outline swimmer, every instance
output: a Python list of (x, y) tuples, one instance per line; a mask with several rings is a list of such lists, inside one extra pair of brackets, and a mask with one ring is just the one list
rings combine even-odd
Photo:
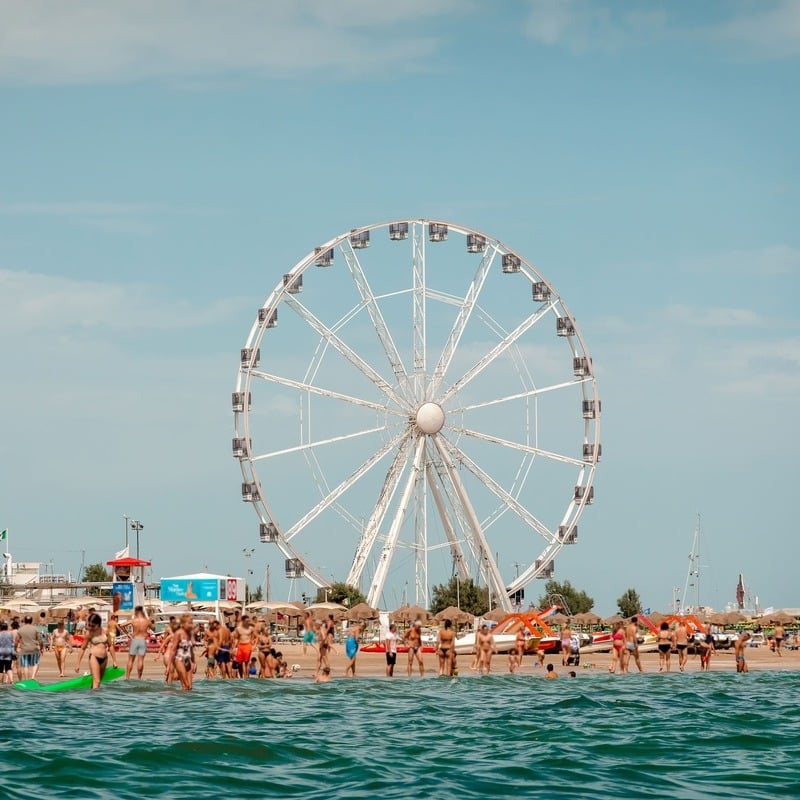
[(662, 621), (657, 637), (657, 646), (659, 654), (659, 671), (670, 671), (670, 657), (671, 651), (675, 643), (675, 635), (670, 630), (668, 622)]
[(444, 621), (443, 625), (438, 632), (437, 649), (437, 653), (439, 662), (439, 676), (451, 676), (454, 650), (454, 643), (455, 635), (452, 629), (452, 623), (449, 619)]
[(546, 669), (544, 677), (547, 679), (557, 679), (558, 675), (555, 671), (553, 663), (548, 663)]
[(107, 634), (102, 627), (102, 620), (99, 614), (95, 613), (89, 616), (86, 630), (75, 671), (77, 674), (80, 670), (80, 666), (85, 652), (89, 648), (89, 666), (92, 679), (92, 689), (99, 689), (108, 661), (108, 639)]

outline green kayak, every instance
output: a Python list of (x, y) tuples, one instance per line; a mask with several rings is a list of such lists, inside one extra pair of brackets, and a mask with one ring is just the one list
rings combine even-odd
[[(41, 691), (56, 692), (83, 689), (91, 689), (92, 685), (92, 679), (91, 675), (87, 674), (78, 677), (72, 678), (49, 684), (42, 684), (38, 681), (33, 679), (19, 681), (14, 684), (15, 688), (30, 691)], [(125, 675), (125, 669), (118, 667), (110, 667), (106, 669), (101, 682), (104, 683), (117, 679)]]

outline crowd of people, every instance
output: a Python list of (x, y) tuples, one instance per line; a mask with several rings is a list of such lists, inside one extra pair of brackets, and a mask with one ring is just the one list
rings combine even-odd
[[(36, 678), (43, 651), (52, 650), (60, 678), (66, 677), (68, 655), (77, 650), (74, 673), (80, 673), (85, 657), (93, 688), (98, 688), (109, 665), (116, 667), (117, 643), (120, 636), (126, 637), (128, 650), (125, 677), (143, 677), (147, 652), (153, 652), (163, 663), (165, 680), (190, 690), (198, 670), (198, 650), (206, 679), (289, 678), (299, 666), (290, 667), (277, 645), (267, 622), (238, 612), (228, 621), (212, 620), (206, 624), (197, 624), (191, 614), (171, 618), (165, 630), (156, 635), (154, 623), (138, 605), (131, 620), (121, 623), (115, 614), (110, 615), (106, 624), (92, 608), (82, 609), (70, 624), (61, 619), (51, 631), (43, 614), (36, 626), (31, 615), (0, 621), (0, 683)], [(670, 672), (675, 656), (679, 672), (686, 669), (690, 647), (699, 655), (701, 670), (708, 671), (716, 650), (714, 634), (693, 632), (682, 620), (673, 627), (663, 621), (656, 637), (660, 671)], [(307, 610), (300, 631), (304, 656), (311, 650), (315, 656), (314, 681), (331, 681), (331, 655), (336, 644), (336, 622), (332, 614), (319, 621)], [(401, 645), (407, 654), (406, 675), (425, 674), (422, 622), (417, 619), (401, 635), (393, 622), (382, 639), (387, 677), (393, 677)], [(615, 624), (611, 636), (609, 673), (628, 673), (634, 665), (642, 673), (639, 624), (636, 617)], [(450, 620), (445, 620), (438, 631), (434, 651), (439, 676), (458, 676), (455, 630)], [(492, 631), (484, 623), (476, 632), (470, 669), (480, 674), (490, 674), (497, 649)], [(535, 667), (544, 666), (544, 654), (520, 628), (508, 657), (508, 672), (515, 673), (522, 667), (524, 655), (532, 656)], [(358, 622), (347, 627), (343, 644), (346, 661), (343, 676), (355, 678), (364, 626)], [(568, 667), (580, 664), (574, 634), (566, 623), (560, 631), (561, 666)], [(734, 645), (737, 672), (747, 672), (745, 653), (752, 634), (746, 631), (739, 635)], [(785, 633), (781, 626), (775, 628), (773, 649), (780, 655)], [(552, 663), (541, 672), (550, 680), (558, 676)]]

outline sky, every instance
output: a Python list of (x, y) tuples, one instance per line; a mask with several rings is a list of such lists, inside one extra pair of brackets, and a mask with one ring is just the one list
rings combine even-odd
[[(416, 0), (390, 5), (363, 0), (274, 2), (4, 0), (0, 1), (0, 519), (14, 558), (77, 574), (81, 565), (106, 560), (124, 545), (125, 515), (142, 520), (141, 555), (154, 560), (150, 578), (207, 570), (262, 578), (269, 564), (272, 596), (287, 596), (281, 555), (258, 541), (254, 510), (240, 500), (241, 471), (229, 452), (233, 428), (230, 400), (242, 347), (261, 303), (283, 274), (315, 246), (355, 227), (406, 217), (451, 220), (499, 238), (538, 266), (573, 312), (594, 362), (602, 405), (603, 458), (596, 475), (596, 500), (581, 518), (579, 543), (557, 556), (555, 577), (590, 593), (600, 614), (612, 614), (623, 591), (635, 587), (647, 607), (667, 609), (686, 575), (697, 513), (701, 513), (701, 603), (721, 609), (732, 600), (739, 571), (763, 607), (800, 606), (795, 578), (796, 405), (800, 390), (800, 190), (799, 1), (668, 2)], [(316, 561), (340, 579), (354, 548), (333, 532)], [(504, 546), (501, 567), (532, 558), (528, 543)], [(543, 584), (533, 582), (526, 597), (537, 598)]]

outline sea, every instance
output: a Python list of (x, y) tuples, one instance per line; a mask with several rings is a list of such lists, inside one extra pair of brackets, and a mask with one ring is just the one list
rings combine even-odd
[(317, 684), (301, 678), (265, 681), (198, 681), (190, 693), (155, 682), (113, 682), (98, 690), (57, 693), (23, 692), (7, 686), (0, 689), (0, 797), (4, 800), (122, 798), (168, 798), (194, 800), (205, 798), (548, 798), (737, 798), (800, 798), (800, 672), (612, 675), (579, 670), (576, 678), (543, 679), (537, 674), (415, 678), (362, 678)]

